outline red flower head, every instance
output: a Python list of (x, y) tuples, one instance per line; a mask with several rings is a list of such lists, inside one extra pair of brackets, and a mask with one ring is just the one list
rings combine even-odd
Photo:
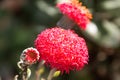
[(81, 4), (78, 0), (68, 0), (68, 2), (58, 3), (57, 6), (63, 14), (70, 18), (71, 19), (76, 23), (83, 29), (85, 29), (87, 24), (88, 24), (89, 20), (92, 19), (92, 16), (88, 10), (85, 6), (82, 6), (82, 2)]
[(59, 28), (54, 28), (50, 29), (47, 29), (39, 34), (35, 41), (35, 46), (40, 53), (41, 59), (41, 60), (45, 60), (46, 62), (46, 64), (50, 65), (51, 68), (55, 68), (63, 72), (65, 71), (67, 73), (71, 70), (80, 70), (86, 63), (87, 65), (88, 57), (88, 52), (86, 44), (84, 39), (80, 37), (72, 31), (70, 30), (66, 30)]
[(40, 56), (39, 55), (39, 51), (38, 53), (37, 49), (30, 47), (32, 48), (28, 48), (24, 50), (20, 57), (20, 58), (24, 63), (29, 65), (33, 64), (38, 61)]

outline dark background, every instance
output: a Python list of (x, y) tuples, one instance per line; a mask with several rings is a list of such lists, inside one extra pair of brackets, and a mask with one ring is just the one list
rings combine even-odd
[[(55, 27), (57, 22), (62, 16), (62, 15), (56, 7), (55, 8), (57, 0), (0, 0), (0, 80), (13, 80), (14, 75), (18, 74), (19, 70), (17, 66), (17, 62), (19, 61), (19, 57), (21, 53), (25, 48), (33, 46), (34, 48), (34, 41), (38, 33), (47, 28), (54, 27)], [(57, 78), (54, 78), (54, 80), (120, 80), (120, 0), (80, 0), (84, 3), (82, 4), (86, 6), (89, 8), (93, 15), (92, 23), (87, 30), (83, 31), (79, 29), (77, 25), (72, 29), (76, 31), (79, 35), (85, 38), (89, 51), (89, 64), (85, 66), (85, 68), (80, 71), (71, 71), (70, 74), (65, 74), (61, 75)], [(34, 65), (31, 67), (32, 71), (32, 75), (30, 80), (33, 80), (35, 71), (37, 65)], [(47, 66), (44, 74), (47, 74), (50, 69)]]

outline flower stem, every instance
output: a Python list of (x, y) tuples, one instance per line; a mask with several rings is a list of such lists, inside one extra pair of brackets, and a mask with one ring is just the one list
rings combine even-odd
[(65, 29), (72, 29), (75, 24), (74, 21), (73, 21), (66, 16), (65, 15), (57, 22), (57, 26), (60, 27), (64, 28)]
[(55, 68), (53, 68), (50, 72), (47, 78), (47, 80), (52, 80), (53, 76), (57, 69)]
[(36, 71), (36, 80), (40, 80), (41, 75), (42, 73), (41, 74), (40, 70), (43, 66), (45, 62), (43, 59), (38, 65), (38, 67)]
[(47, 80), (45, 78), (41, 78), (41, 80)]
[(0, 75), (0, 80), (2, 80), (1, 76)]
[(28, 78), (29, 78), (31, 74), (31, 70), (29, 69), (29, 65), (26, 64), (21, 61), (19, 61), (17, 65), (18, 65), (18, 66), (21, 70), (20, 74), (15, 76), (14, 80), (28, 80)]
[(28, 67), (27, 66), (23, 68), (25, 69), (22, 71), (22, 80), (28, 80), (28, 76), (26, 75), (28, 75), (27, 70)]

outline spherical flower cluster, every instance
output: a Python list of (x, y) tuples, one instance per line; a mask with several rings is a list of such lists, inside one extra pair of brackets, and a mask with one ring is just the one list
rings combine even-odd
[(88, 58), (88, 50), (84, 39), (80, 37), (72, 31), (70, 30), (65, 30), (60, 28), (54, 27), (56, 28), (47, 29), (39, 34), (35, 41), (35, 45), (36, 49), (40, 52), (41, 60), (45, 60), (47, 65), (50, 65), (51, 68), (55, 68), (63, 72), (69, 73), (70, 70), (78, 70), (82, 69), (85, 64), (87, 64)]
[(72, 20), (76, 23), (79, 25), (77, 26), (79, 26), (83, 29), (85, 29), (87, 24), (88, 24), (89, 20), (92, 19), (92, 16), (88, 10), (85, 6), (82, 6), (82, 2), (81, 4), (78, 0), (68, 0), (68, 2), (58, 3), (57, 6), (63, 14), (70, 18)]
[(33, 64), (38, 61), (40, 56), (38, 51), (37, 50), (37, 49), (31, 47), (26, 49), (22, 52), (22, 53), (20, 57), (21, 61), (26, 64), (29, 65)]

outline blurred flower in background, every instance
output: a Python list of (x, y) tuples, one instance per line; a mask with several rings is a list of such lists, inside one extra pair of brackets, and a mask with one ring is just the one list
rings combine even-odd
[[(86, 29), (86, 26), (89, 22), (91, 18), (92, 20), (92, 15), (89, 11), (85, 6), (82, 6), (82, 3), (77, 0), (66, 0), (69, 2), (58, 3), (57, 6), (61, 12), (62, 14), (63, 12), (63, 15), (67, 17), (73, 21), (74, 22), (70, 22), (72, 23), (76, 22), (74, 23), (78, 24), (79, 27), (83, 29)], [(67, 25), (67, 22), (66, 23)]]

